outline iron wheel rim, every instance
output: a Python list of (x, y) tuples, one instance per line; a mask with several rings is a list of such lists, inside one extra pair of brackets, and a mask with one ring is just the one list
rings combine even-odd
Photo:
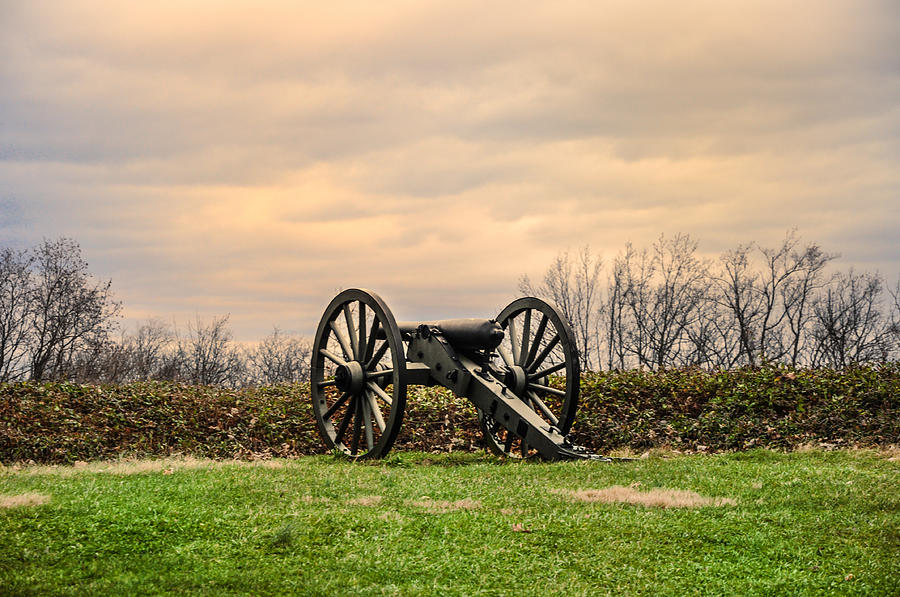
[[(580, 390), (580, 365), (574, 331), (559, 308), (552, 303), (535, 297), (524, 297), (514, 301), (501, 311), (496, 320), (504, 330), (505, 338), (497, 352), (507, 368), (519, 368), (519, 376), (524, 373), (526, 381), (519, 397), (540, 416), (564, 435), (571, 429), (578, 406)], [(500, 426), (487, 414), (479, 410), (477, 414), (486, 443), (491, 452), (509, 457), (526, 458), (534, 456), (537, 452), (516, 436)], [(564, 389), (550, 384), (550, 376), (565, 371)]]
[(390, 450), (399, 432), (406, 406), (406, 361), (404, 347), (395, 318), (383, 300), (376, 293), (362, 289), (348, 289), (338, 294), (327, 307), (317, 329), (311, 359), (311, 397), (318, 430), (328, 449), (355, 459), (380, 458)]

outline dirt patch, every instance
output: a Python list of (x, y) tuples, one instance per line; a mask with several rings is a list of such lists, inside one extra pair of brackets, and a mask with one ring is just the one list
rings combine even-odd
[(0, 508), (7, 508), (26, 507), (39, 506), (47, 503), (51, 500), (50, 495), (34, 493), (28, 493), (16, 495), (0, 495)]
[(363, 496), (356, 498), (348, 500), (347, 504), (351, 505), (368, 506), (375, 506), (381, 503), (382, 499), (382, 496), (374, 495), (372, 496)]
[(705, 497), (695, 492), (687, 490), (660, 488), (651, 489), (647, 491), (639, 491), (634, 487), (613, 486), (608, 488), (596, 490), (556, 490), (552, 492), (568, 497), (572, 501), (612, 503), (616, 502), (634, 504), (649, 507), (672, 508), (692, 508), (710, 506), (736, 505), (736, 501), (731, 498), (717, 497)]
[(408, 501), (407, 504), (414, 507), (421, 508), (433, 513), (447, 513), (455, 511), (479, 509), (481, 505), (480, 501), (467, 498), (455, 501), (434, 500), (424, 495), (421, 500), (415, 501)]

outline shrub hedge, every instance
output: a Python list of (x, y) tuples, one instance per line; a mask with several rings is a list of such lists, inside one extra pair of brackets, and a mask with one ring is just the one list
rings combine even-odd
[[(639, 450), (660, 446), (689, 451), (713, 451), (767, 447), (785, 449), (808, 443), (876, 446), (900, 443), (900, 363), (833, 371), (774, 367), (716, 372), (689, 370), (586, 373), (583, 377), (581, 402), (573, 432), (575, 442), (599, 452), (620, 448)], [(112, 386), (26, 382), (0, 385), (0, 463), (26, 462), (59, 463), (124, 456), (160, 456), (176, 453), (215, 458), (247, 458), (321, 453), (325, 451), (316, 431), (306, 384), (233, 390), (155, 382)], [(437, 451), (480, 449), (480, 434), (472, 405), (443, 388), (411, 388), (406, 417), (395, 449)]]

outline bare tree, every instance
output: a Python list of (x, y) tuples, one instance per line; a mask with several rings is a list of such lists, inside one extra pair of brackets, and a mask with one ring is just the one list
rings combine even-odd
[(568, 251), (559, 253), (553, 263), (546, 271), (541, 285), (535, 286), (526, 274), (519, 281), (519, 290), (525, 294), (551, 300), (559, 307), (572, 326), (579, 344), (581, 367), (586, 370), (596, 363), (594, 357), (598, 349), (598, 302), (597, 286), (602, 265), (602, 258), (591, 253), (589, 246), (584, 246), (575, 258), (571, 258)]
[(195, 324), (188, 326), (188, 336), (179, 345), (179, 350), (183, 356), (184, 369), (182, 374), (185, 380), (195, 385), (240, 385), (243, 373), (243, 364), (238, 351), (233, 343), (233, 337), (228, 325), (229, 314), (223, 317), (214, 317), (208, 324), (197, 317)]
[(271, 335), (264, 339), (255, 347), (247, 352), (248, 366), (251, 372), (250, 378), (260, 384), (294, 383), (309, 380), (309, 367), (311, 348), (308, 342), (302, 338), (295, 336), (286, 336), (276, 327)]
[(67, 377), (80, 382), (115, 384), (125, 383), (131, 379), (132, 364), (127, 347), (123, 339), (116, 341), (109, 339), (103, 339), (85, 345), (74, 353), (67, 371)]
[[(798, 240), (795, 230), (791, 230), (786, 235), (780, 247), (776, 249), (762, 248), (758, 249), (764, 258), (764, 271), (761, 278), (762, 312), (760, 316), (755, 350), (759, 358), (773, 362), (781, 361), (795, 349), (799, 351), (799, 345), (805, 323), (805, 307), (809, 301), (811, 292), (815, 287), (815, 281), (822, 269), (833, 257), (825, 255), (814, 243), (804, 249), (797, 251)], [(797, 328), (793, 336), (790, 323)]]
[(172, 346), (175, 336), (172, 327), (159, 319), (151, 318), (139, 326), (134, 334), (122, 339), (130, 362), (130, 377), (140, 381), (154, 379), (175, 379), (180, 366), (172, 366), (174, 347)]
[(890, 295), (892, 299), (890, 306), (890, 323), (888, 327), (888, 336), (890, 343), (890, 347), (891, 357), (896, 358), (900, 357), (900, 277), (899, 277), (894, 289), (890, 290)]
[(30, 269), (33, 259), (27, 252), (5, 248), (0, 251), (0, 382), (10, 381), (24, 373), (27, 367), (25, 356), (27, 352), (29, 303), (31, 278)]
[(607, 298), (603, 309), (604, 323), (604, 334), (606, 342), (607, 366), (609, 370), (624, 370), (626, 366), (626, 360), (627, 280), (623, 260), (617, 258), (614, 262), (613, 271), (608, 279), (607, 290)]
[(732, 312), (715, 299), (715, 289), (709, 287), (698, 305), (697, 315), (693, 323), (686, 328), (685, 332), (689, 341), (687, 350), (684, 355), (680, 355), (679, 361), (682, 365), (722, 369), (733, 368), (738, 359), (741, 350), (739, 335), (733, 324)]
[(801, 251), (792, 254), (792, 260), (797, 266), (794, 273), (782, 287), (781, 296), (787, 327), (789, 346), (788, 362), (795, 367), (799, 365), (813, 314), (812, 305), (817, 293), (827, 282), (823, 274), (825, 268), (829, 262), (836, 258), (836, 255), (824, 253), (817, 244), (809, 244)]
[(760, 275), (751, 269), (751, 253), (754, 247), (747, 243), (727, 252), (718, 258), (723, 270), (713, 278), (717, 286), (716, 292), (710, 298), (731, 311), (738, 338), (738, 352), (730, 366), (740, 362), (746, 362), (752, 366), (756, 366), (756, 337), (759, 319), (764, 309), (759, 283)]
[(847, 274), (838, 273), (822, 295), (813, 304), (815, 352), (813, 364), (845, 367), (851, 364), (883, 361), (887, 359), (887, 340), (889, 328), (880, 309), (880, 300), (883, 289), (882, 279), (878, 274), (853, 272), (852, 268)]
[[(731, 311), (734, 327), (738, 334), (739, 350), (735, 363), (756, 366), (762, 361), (786, 361), (796, 366), (800, 363), (811, 317), (811, 304), (816, 292), (824, 286), (823, 270), (835, 256), (824, 253), (815, 242), (801, 247), (795, 231), (789, 231), (778, 248), (773, 249), (751, 244), (741, 245), (723, 254), (719, 260), (721, 271), (713, 277), (716, 283), (716, 291), (711, 298)], [(761, 266), (758, 271), (754, 266), (757, 262)]]
[(46, 240), (35, 250), (34, 261), (35, 270), (29, 298), (31, 327), (30, 358), (31, 378), (37, 381), (49, 376), (64, 377), (75, 353), (88, 344), (102, 342), (115, 325), (115, 319), (122, 305), (112, 299), (111, 281), (94, 283), (81, 254), (80, 246), (73, 239), (61, 238), (53, 241)]
[(676, 366), (684, 344), (690, 341), (685, 332), (696, 320), (705, 289), (706, 265), (695, 257), (697, 242), (684, 234), (678, 234), (669, 240), (662, 235), (649, 251), (636, 252), (629, 243), (620, 261), (626, 280), (626, 303), (630, 312), (632, 324), (627, 336), (628, 348), (636, 357), (640, 365), (655, 369)]

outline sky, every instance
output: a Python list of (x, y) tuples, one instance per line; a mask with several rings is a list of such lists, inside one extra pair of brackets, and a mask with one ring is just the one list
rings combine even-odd
[(836, 265), (881, 272), (892, 286), (900, 266), (900, 2), (857, 0), (741, 1), (433, 2), (93, 2), (0, 0), (0, 246), (24, 248), (61, 235), (78, 240), (95, 276), (111, 280), (127, 327), (151, 316), (178, 323), (228, 314), (237, 341), (256, 341), (277, 328), (311, 336), (327, 303), (340, 288), (365, 287), (380, 293), (399, 320), (494, 315), (516, 295), (519, 276), (538, 278), (559, 252), (588, 245), (609, 264), (628, 242), (646, 247), (662, 234), (690, 233), (707, 257), (749, 241), (776, 246), (789, 229), (841, 256)]

